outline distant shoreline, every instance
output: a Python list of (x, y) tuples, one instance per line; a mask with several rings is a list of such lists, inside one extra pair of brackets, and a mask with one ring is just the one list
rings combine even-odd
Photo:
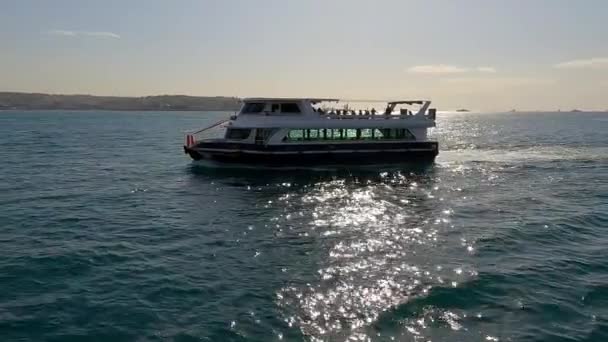
[(166, 95), (135, 97), (80, 95), (61, 95), (38, 93), (0, 92), (0, 110), (73, 110), (77, 111), (96, 110), (121, 111), (237, 111), (241, 105), (241, 99), (236, 97), (213, 96), (215, 97), (200, 96)]
[[(147, 111), (180, 112), (219, 111), (231, 112), (238, 111), (242, 103), (242, 99), (237, 97), (218, 96), (157, 95), (153, 96), (132, 97), (85, 95), (72, 94), (74, 95), (35, 93), (13, 92), (0, 92), (0, 112), (13, 110), (28, 111), (92, 111), (96, 110), (107, 111)], [(558, 110), (530, 110), (512, 109), (508, 111), (482, 111), (486, 113), (506, 113), (561, 112)], [(608, 110), (590, 110), (570, 109), (572, 110), (560, 110), (565, 113), (608, 112)], [(461, 108), (454, 110), (440, 110), (440, 112), (469, 113), (479, 113), (479, 111)]]
[(0, 113), (7, 112), (17, 111), (26, 112), (161, 112), (174, 113), (185, 112), (183, 113), (192, 112), (220, 112), (233, 113), (238, 112), (238, 110), (216, 109), (175, 109), (165, 109), (167, 110), (159, 109), (104, 109), (50, 109), (38, 108), (34, 109), (28, 108), (29, 109), (21, 108), (0, 108)]

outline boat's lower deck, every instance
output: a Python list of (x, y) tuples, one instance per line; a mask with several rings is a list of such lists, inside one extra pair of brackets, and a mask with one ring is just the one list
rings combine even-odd
[(365, 164), (388, 163), (421, 162), (433, 161), (438, 153), (438, 143), (433, 141), (411, 142), (377, 143), (321, 144), (285, 144), (277, 145), (249, 144), (217, 141), (207, 142), (202, 141), (190, 147), (184, 146), (184, 151), (195, 160), (210, 160), (225, 163), (231, 163), (281, 165), (308, 165), (331, 164)]

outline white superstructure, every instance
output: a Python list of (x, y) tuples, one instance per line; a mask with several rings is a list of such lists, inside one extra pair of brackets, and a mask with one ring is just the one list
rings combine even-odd
[[(355, 153), (369, 154), (371, 150), (393, 154), (400, 151), (419, 153), (425, 149), (433, 153), (433, 159), (437, 152), (437, 144), (427, 140), (427, 129), (435, 126), (435, 109), (430, 108), (430, 101), (391, 101), (377, 111), (375, 107), (356, 108), (357, 104), (346, 103), (340, 108), (334, 108), (339, 103), (339, 99), (301, 98), (246, 98), (239, 113), (225, 121), (187, 136), (185, 150), (194, 158), (212, 158), (220, 156), (212, 154), (223, 152), (237, 154), (284, 154), (343, 154), (347, 151)], [(226, 128), (222, 138), (209, 138), (205, 136), (213, 126)], [(418, 107), (414, 112), (410, 107)], [(349, 145), (349, 149), (344, 148)]]

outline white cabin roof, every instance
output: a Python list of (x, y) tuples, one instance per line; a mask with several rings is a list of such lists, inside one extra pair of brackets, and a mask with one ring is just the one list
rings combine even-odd
[(305, 101), (313, 103), (324, 102), (341, 102), (339, 101), (348, 102), (381, 102), (395, 105), (399, 104), (416, 105), (421, 105), (427, 102), (431, 102), (428, 100), (396, 100), (392, 101), (380, 100), (359, 100), (331, 98), (284, 98), (278, 97), (274, 98), (268, 97), (251, 97), (249, 98), (244, 98), (242, 101), (246, 103), (251, 102), (298, 102)]
[(296, 102), (307, 101), (312, 103), (323, 102), (337, 102), (341, 100), (333, 98), (267, 98), (261, 97), (255, 98), (243, 98), (243, 102), (247, 103), (248, 102)]

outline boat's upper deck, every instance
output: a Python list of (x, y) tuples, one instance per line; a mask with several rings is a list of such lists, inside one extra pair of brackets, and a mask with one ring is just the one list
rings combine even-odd
[(238, 127), (342, 127), (431, 127), (435, 126), (435, 109), (429, 108), (431, 102), (426, 100), (408, 101), (393, 101), (381, 103), (377, 101), (341, 101), (337, 99), (302, 98), (246, 98), (237, 116), (230, 125)]

